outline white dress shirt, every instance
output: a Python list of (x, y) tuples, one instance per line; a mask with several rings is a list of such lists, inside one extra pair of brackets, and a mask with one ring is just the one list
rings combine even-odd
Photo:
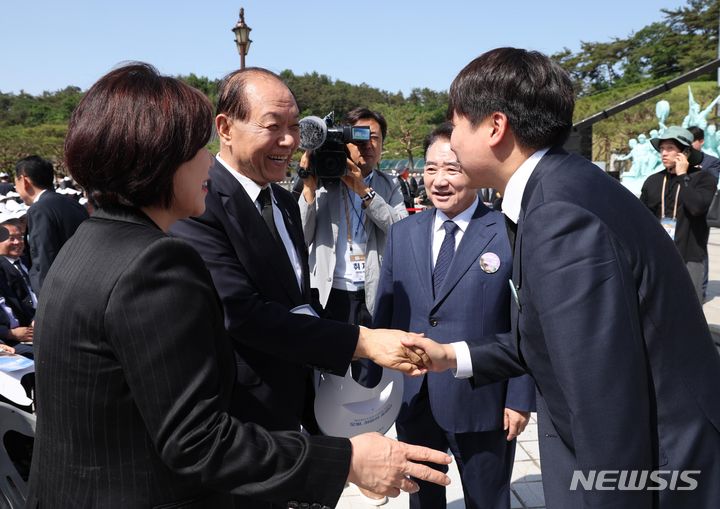
[(296, 276), (297, 283), (301, 293), (303, 289), (302, 278), (302, 267), (299, 256), (292, 241), (283, 219), (282, 212), (278, 206), (270, 185), (260, 186), (251, 179), (235, 170), (226, 163), (218, 154), (216, 158), (242, 186), (253, 202), (259, 214), (261, 214), (261, 207), (257, 200), (259, 195), (260, 191), (266, 187), (270, 189), (270, 194), (272, 198), (273, 216), (277, 231), (281, 239)]
[(443, 211), (436, 209), (433, 226), (432, 249), (432, 264), (433, 270), (442, 244), (445, 237), (445, 232), (443, 225), (445, 221), (450, 220), (454, 222), (458, 227), (455, 233), (455, 251), (459, 245), (462, 239), (472, 217), (478, 205), (479, 201), (477, 194), (475, 199), (470, 206), (451, 219)]
[[(36, 295), (33, 290), (28, 283), (29, 277), (29, 273), (27, 269), (20, 259), (14, 257), (8, 256), (4, 257), (13, 265), (15, 269), (21, 272), (21, 276), (31, 298), (33, 308), (37, 308), (37, 299)], [(20, 267), (17, 266), (16, 263), (19, 259), (20, 263)]]
[[(511, 220), (517, 224), (520, 214), (523, 195), (528, 182), (537, 165), (549, 148), (544, 148), (533, 153), (528, 159), (523, 162), (513, 174), (507, 183), (503, 197), (502, 208), (503, 213)], [(456, 342), (451, 344), (455, 351), (457, 362), (457, 368), (454, 374), (456, 378), (469, 378), (473, 376), (472, 364), (469, 347), (466, 342)]]

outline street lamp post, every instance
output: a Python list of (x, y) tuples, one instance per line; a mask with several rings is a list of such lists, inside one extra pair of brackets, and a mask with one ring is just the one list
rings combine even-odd
[(251, 42), (249, 35), (251, 28), (245, 23), (244, 16), (244, 8), (240, 8), (239, 19), (235, 26), (232, 30), (235, 35), (235, 40), (240, 58), (240, 67), (242, 70), (245, 66), (245, 57), (248, 53)]

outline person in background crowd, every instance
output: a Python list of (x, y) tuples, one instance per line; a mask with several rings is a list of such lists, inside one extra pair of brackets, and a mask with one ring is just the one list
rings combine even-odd
[(244, 413), (234, 398), (250, 389), (235, 384), (236, 360), (224, 327), (222, 308), (203, 260), (185, 241), (167, 236), (170, 226), (179, 219), (204, 213), (211, 156), (205, 148), (212, 134), (212, 108), (206, 96), (179, 80), (161, 76), (148, 64), (134, 63), (111, 71), (89, 89), (72, 115), (65, 145), (66, 166), (80, 186), (92, 192), (100, 208), (65, 245), (47, 275), (36, 318), (37, 425), (27, 507), (186, 508), (233, 508), (232, 494), (250, 496), (291, 507), (326, 507), (335, 505), (347, 480), (393, 495), (418, 488), (406, 475), (448, 483), (447, 477), (410, 459), (443, 463), (450, 459), (442, 453), (395, 442), (373, 433), (351, 439), (308, 436), (299, 432), (271, 432), (237, 415)]
[(16, 316), (21, 324), (25, 326), (30, 325), (34, 316), (37, 303), (36, 295), (32, 288), (27, 267), (23, 263), (23, 257), (25, 244), (24, 237), (24, 223), (19, 219), (10, 218), (4, 221), (0, 225), (7, 229), (9, 233), (8, 239), (0, 243), (0, 275), (4, 280), (11, 291), (18, 305), (13, 307)]
[[(363, 108), (356, 108), (348, 113), (344, 123), (354, 126), (366, 126), (370, 128), (370, 142), (349, 145), (348, 173), (340, 179), (320, 179), (312, 174), (305, 178), (302, 195), (298, 201), (306, 241), (309, 248), (309, 261), (312, 287), (319, 289), (319, 301), (330, 317), (336, 320), (358, 325), (370, 325), (387, 233), (389, 226), (408, 215), (398, 181), (377, 169), (387, 131), (386, 119), (379, 113)], [(304, 156), (301, 165), (309, 165), (313, 161)]]
[[(512, 269), (512, 256), (502, 213), (490, 210), (478, 200), (477, 189), (472, 186), (450, 146), (452, 124), (446, 122), (431, 132), (425, 141), (425, 159), (424, 183), (435, 209), (403, 220), (391, 226), (380, 279), (374, 323), (377, 327), (393, 327), (426, 334), (441, 342), (476, 335), (508, 331), (510, 327), (508, 282)], [(462, 482), (466, 508), (507, 509), (510, 505), (510, 482), (515, 450), (515, 439), (524, 429), (535, 404), (535, 385), (528, 375), (481, 387), (474, 387), (465, 380), (457, 380), (449, 373), (430, 373), (421, 378), (405, 378), (403, 404), (396, 425), (399, 440), (440, 450), (450, 449), (456, 459)], [(410, 495), (410, 507), (414, 509), (441, 509), (447, 507), (444, 487), (421, 483), (421, 491)]]
[[(409, 168), (405, 167), (398, 176), (398, 180), (406, 209), (414, 209), (414, 199), (417, 195), (418, 189), (418, 185), (416, 179), (409, 174)], [(414, 214), (414, 211), (408, 210), (409, 214)]]
[(15, 187), (10, 181), (10, 177), (7, 172), (2, 171), (4, 172), (0, 172), (0, 194), (7, 195), (8, 192), (15, 191)]
[[(14, 345), (20, 345), (19, 348), (23, 347), (22, 343), (31, 343), (33, 340), (33, 335), (32, 316), (26, 318), (24, 304), (18, 298), (15, 293), (7, 283), (5, 277), (0, 277), (0, 352), (15, 353)], [(6, 250), (9, 242), (16, 242), (8, 240), (11, 238), (10, 228), (4, 225), (0, 225), (0, 249)], [(32, 350), (24, 349), (22, 353), (27, 353)], [(22, 323), (19, 318), (23, 319)]]
[(693, 136), (692, 146), (695, 150), (699, 151), (702, 158), (699, 163), (699, 166), (704, 170), (712, 174), (716, 180), (720, 177), (720, 159), (702, 151), (705, 139), (705, 134), (704, 130), (696, 126), (692, 126), (687, 129)]
[[(704, 130), (696, 126), (691, 126), (687, 130), (692, 133), (693, 137), (692, 147), (701, 152), (702, 158), (700, 165), (702, 169), (712, 174), (717, 181), (720, 176), (720, 159), (702, 151), (705, 139), (705, 135)], [(703, 277), (702, 288), (703, 304), (706, 300), (709, 271), (709, 261), (707, 253), (702, 263), (704, 272)]]
[(46, 275), (56, 256), (66, 241), (73, 235), (79, 224), (89, 217), (87, 211), (74, 200), (56, 193), (53, 188), (54, 173), (52, 163), (35, 155), (21, 159), (15, 166), (15, 187), (23, 202), (30, 207), (27, 213), (27, 239), (32, 263), (29, 274), (33, 290), (39, 294)]
[(640, 199), (660, 221), (674, 242), (684, 261), (692, 279), (700, 304), (704, 301), (702, 286), (704, 275), (704, 261), (707, 257), (707, 246), (709, 231), (706, 221), (706, 216), (717, 187), (717, 179), (708, 171), (701, 171), (700, 164), (704, 155), (692, 146), (693, 136), (689, 131), (679, 126), (670, 126), (657, 138), (652, 139), (651, 143), (660, 154), (665, 170), (649, 176), (643, 184)]
[[(408, 215), (399, 181), (378, 170), (384, 141), (387, 135), (387, 123), (382, 114), (359, 106), (348, 113), (343, 124), (370, 127), (370, 141), (363, 143), (351, 143), (346, 145), (348, 152), (347, 173), (339, 179), (320, 179), (312, 173), (304, 179), (302, 195), (298, 199), (305, 239), (309, 249), (310, 283), (319, 293), (319, 301), (328, 318), (360, 326), (371, 326), (373, 309), (387, 233), (390, 226)], [(363, 384), (365, 362), (352, 363), (353, 375)], [(372, 505), (384, 504), (385, 499), (370, 493), (360, 491)], [(301, 167), (311, 167), (314, 159), (307, 153), (301, 161)]]

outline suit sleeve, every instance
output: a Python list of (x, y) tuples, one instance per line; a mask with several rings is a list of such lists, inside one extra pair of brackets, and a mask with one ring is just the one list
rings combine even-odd
[(532, 377), (528, 374), (517, 377), (511, 378), (508, 382), (506, 397), (505, 407), (522, 412), (532, 412), (536, 410), (536, 394), (535, 383)]
[(351, 449), (348, 440), (325, 437), (309, 437), (297, 432), (269, 432), (254, 424), (241, 422), (228, 413), (232, 384), (220, 378), (218, 346), (222, 344), (218, 337), (224, 334), (219, 306), (201, 259), (191, 248), (181, 241), (167, 238), (152, 244), (128, 269), (118, 281), (108, 301), (105, 317), (110, 343), (121, 365), (134, 401), (145, 423), (149, 435), (166, 465), (175, 472), (200, 478), (203, 483), (220, 490), (285, 503), (291, 499), (319, 501), (332, 506), (340, 496), (349, 468)]
[(252, 271), (261, 270), (256, 267), (245, 267), (239, 260), (226, 234), (221, 229), (217, 218), (209, 212), (201, 220), (195, 219), (179, 222), (173, 228), (173, 233), (183, 237), (199, 252), (212, 276), (213, 281), (225, 310), (225, 327), (233, 339), (252, 348), (295, 363), (301, 363), (342, 376), (346, 373), (356, 347), (359, 331), (357, 326), (340, 322), (291, 313), (287, 307), (264, 297), (254, 285)]
[(35, 204), (28, 209), (28, 223), (29, 229), (28, 242), (32, 264), (30, 271), (31, 283), (35, 291), (39, 293), (47, 273), (51, 265), (58, 253), (61, 242), (59, 235), (59, 229), (53, 226), (54, 219), (52, 209)]
[(390, 328), (392, 323), (393, 309), (393, 267), (394, 259), (393, 255), (394, 251), (394, 233), (395, 229), (391, 228), (388, 235), (385, 248), (383, 263), (381, 267), (379, 280), (374, 309), (373, 324), (373, 328)]
[(392, 179), (392, 189), (388, 200), (386, 200), (378, 193), (370, 202), (366, 209), (367, 218), (379, 228), (386, 233), (392, 224), (409, 215), (405, 207), (402, 193), (397, 179)]
[[(640, 325), (636, 286), (629, 266), (616, 239), (603, 222), (589, 211), (571, 203), (551, 202), (540, 206), (526, 214), (522, 244), (523, 250), (533, 254), (523, 258), (523, 281), (526, 304), (536, 311), (541, 330), (528, 333), (544, 339), (553, 375), (571, 414), (570, 424), (578, 470), (621, 469), (636, 470), (651, 469), (653, 464), (651, 396), (653, 389), (649, 386), (648, 363)], [(631, 502), (619, 491), (589, 491), (584, 494), (588, 506), (623, 508), (640, 507), (634, 497)], [(539, 388), (543, 389), (542, 380), (538, 380)], [(647, 497), (652, 497), (652, 492), (644, 492)]]
[(307, 203), (303, 194), (302, 193), (298, 199), (298, 204), (300, 212), (302, 227), (306, 245), (309, 246), (313, 243), (315, 235), (317, 211), (317, 193), (314, 202), (310, 204)]

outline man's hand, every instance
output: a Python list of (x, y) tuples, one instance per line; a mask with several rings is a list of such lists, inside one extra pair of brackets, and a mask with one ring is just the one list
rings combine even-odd
[(420, 335), (410, 334), (403, 331), (390, 329), (371, 329), (361, 326), (354, 358), (367, 358), (381, 366), (400, 371), (411, 376), (418, 376), (426, 372), (425, 365), (431, 361), (420, 349), (418, 354), (411, 349), (403, 346), (402, 341), (412, 336), (423, 337)]
[[(413, 334), (408, 334), (406, 338), (402, 339), (402, 344), (417, 356), (423, 359), (423, 366), (427, 371), (440, 372), (457, 368), (457, 362), (455, 350), (451, 345), (438, 343), (421, 335)], [(415, 372), (410, 374), (416, 376)]]
[(449, 477), (442, 473), (418, 462), (429, 462), (439, 464), (449, 464), (452, 460), (447, 454), (431, 449), (395, 441), (377, 433), (366, 433), (351, 438), (352, 454), (348, 481), (371, 492), (392, 497), (398, 496), (401, 490), (411, 493), (419, 491), (418, 484), (409, 478), (412, 477), (445, 486), (451, 483)]
[(346, 186), (361, 197), (366, 195), (370, 188), (368, 188), (363, 179), (362, 172), (358, 166), (351, 160), (347, 158), (347, 171), (346, 175), (342, 176), (341, 179)]
[(687, 156), (684, 152), (679, 152), (676, 157), (675, 164), (675, 171), (676, 175), (681, 176), (687, 174), (689, 167), (689, 162)]
[[(302, 193), (306, 203), (310, 204), (314, 202), (317, 188), (317, 177), (313, 174), (312, 174), (303, 179), (303, 189)], [(301, 168), (305, 169), (309, 168), (310, 162), (310, 151), (305, 151), (301, 158), (299, 165)]]
[(530, 412), (521, 412), (508, 408), (504, 408), (504, 430), (508, 431), (507, 441), (511, 441), (521, 434), (523, 432), (529, 421), (530, 416)]
[(20, 342), (33, 342), (33, 327), (17, 327), (9, 330), (9, 339), (11, 339)]

